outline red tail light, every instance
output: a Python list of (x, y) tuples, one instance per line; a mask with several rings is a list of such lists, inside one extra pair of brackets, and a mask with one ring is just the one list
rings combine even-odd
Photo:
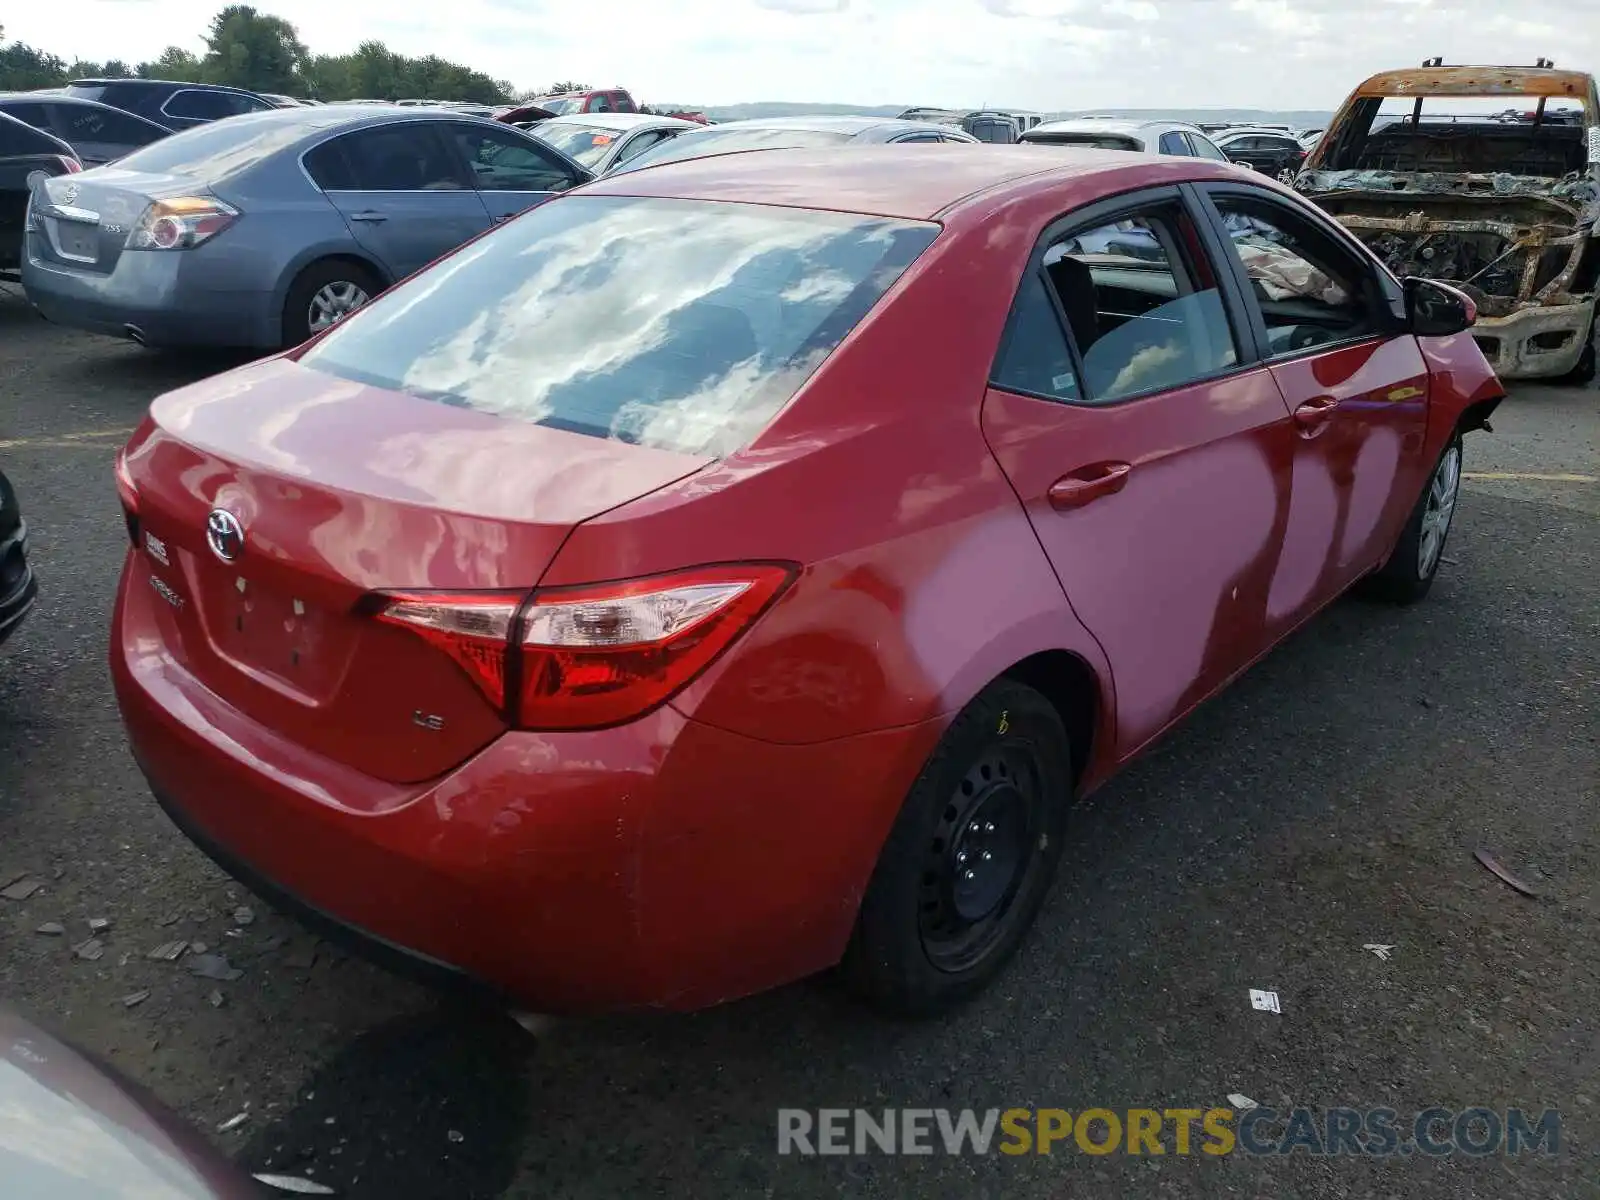
[(117, 453), (114, 463), (114, 473), (119, 499), (124, 511), (125, 522), (130, 541), (136, 548), (139, 544), (138, 493), (126, 461), (126, 450), (122, 449)]
[(377, 619), (405, 628), (451, 656), (513, 724), (525, 729), (570, 730), (599, 728), (634, 720), (662, 704), (696, 678), (762, 614), (794, 577), (794, 567), (774, 564), (738, 564), (703, 567), (660, 576), (602, 584), (537, 590), (525, 599), (517, 592), (384, 594)]
[(71, 174), (76, 173), (80, 173), (83, 169), (80, 161), (70, 157), (62, 155), (58, 156), (53, 156), (62, 168), (64, 173)]

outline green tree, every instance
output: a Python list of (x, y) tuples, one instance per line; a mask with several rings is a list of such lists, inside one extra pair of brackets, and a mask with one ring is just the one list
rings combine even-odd
[(0, 25), (0, 90), (28, 90), (57, 86), (65, 82), (67, 65), (61, 58), (19, 42), (4, 44), (4, 28)]
[(140, 78), (163, 79), (185, 82), (198, 82), (203, 80), (204, 76), (201, 62), (197, 56), (177, 46), (169, 46), (158, 59), (139, 64), (136, 73)]
[(553, 95), (578, 92), (587, 92), (591, 90), (590, 84), (567, 81), (553, 84), (548, 93)]
[(232, 5), (218, 12), (204, 38), (208, 49), (202, 65), (208, 80), (256, 91), (292, 94), (304, 91), (304, 81), (301, 70), (310, 55), (294, 26), (284, 19), (262, 13), (250, 5)]

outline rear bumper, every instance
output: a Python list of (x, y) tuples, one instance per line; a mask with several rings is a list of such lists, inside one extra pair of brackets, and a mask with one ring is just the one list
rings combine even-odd
[(879, 849), (905, 794), (942, 728), (942, 721), (811, 746), (775, 746), (715, 729), (663, 708), (632, 725), (588, 734), (508, 733), (445, 777), (423, 785), (388, 785), (289, 743), (204, 688), (152, 638), (148, 607), (158, 601), (139, 575), (136, 557), (124, 573), (113, 621), (111, 672), (132, 748), (153, 789), (177, 824), (241, 881), (372, 955), (413, 973), (491, 991), (522, 1007), (549, 1012), (588, 1012), (627, 1008), (696, 1009), (801, 978), (839, 961)]
[(112, 272), (103, 274), (64, 267), (41, 257), (32, 242), (42, 234), (28, 236), (20, 272), (25, 295), (34, 308), (49, 321), (76, 329), (123, 338), (133, 337), (151, 347), (277, 348), (280, 323), (270, 291), (217, 291), (203, 285), (205, 266), (197, 251), (125, 252)]
[(37, 582), (27, 558), (27, 532), (25, 523), (20, 523), (14, 532), (0, 541), (0, 643), (6, 641), (33, 608), (37, 596)]
[(1559, 377), (1573, 371), (1594, 328), (1595, 300), (1591, 298), (1575, 303), (1523, 309), (1503, 317), (1479, 317), (1470, 333), (1501, 379), (1530, 379)]

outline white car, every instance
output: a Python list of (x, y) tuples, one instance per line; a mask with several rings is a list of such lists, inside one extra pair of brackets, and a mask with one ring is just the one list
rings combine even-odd
[(1060, 145), (1121, 150), (1228, 161), (1227, 157), (1207, 135), (1194, 125), (1173, 121), (1106, 118), (1075, 118), (1067, 120), (1042, 123), (1022, 133), (1018, 141), (1025, 144)]

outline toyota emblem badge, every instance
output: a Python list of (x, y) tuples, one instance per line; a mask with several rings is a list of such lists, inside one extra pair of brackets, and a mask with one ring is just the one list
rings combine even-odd
[(244, 546), (244, 532), (239, 520), (231, 513), (224, 509), (219, 508), (213, 510), (208, 517), (206, 527), (207, 542), (213, 552), (222, 560), (231, 562), (239, 556)]

